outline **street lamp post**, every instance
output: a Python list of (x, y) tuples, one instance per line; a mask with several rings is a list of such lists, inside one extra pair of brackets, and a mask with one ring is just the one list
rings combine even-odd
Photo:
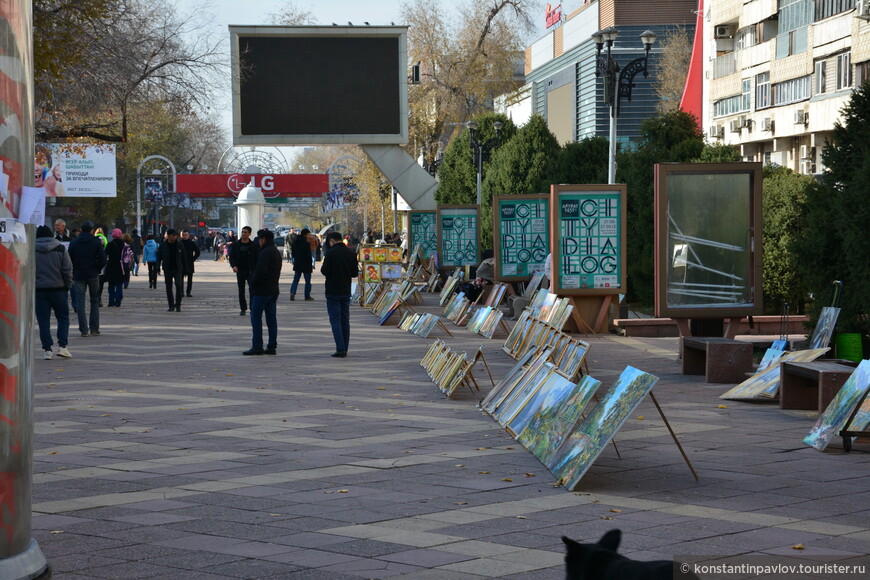
[[(630, 101), (634, 85), (633, 80), (638, 73), (643, 73), (644, 77), (648, 77), (648, 55), (658, 35), (648, 29), (640, 35), (644, 50), (644, 55), (633, 60), (621, 69), (612, 55), (612, 48), (619, 31), (613, 26), (595, 33), (591, 36), (596, 45), (596, 77), (604, 76), (605, 92), (605, 101), (610, 109), (608, 182), (615, 183), (616, 157), (616, 124), (619, 113), (619, 105), (621, 97), (626, 97)], [(602, 49), (606, 46), (606, 55), (602, 55)]]
[(498, 121), (493, 124), (495, 131), (495, 137), (485, 141), (478, 141), (478, 124), (474, 121), (469, 121), (465, 124), (469, 131), (470, 137), (470, 146), (471, 146), (477, 171), (476, 195), (477, 205), (481, 205), (482, 174), (484, 161), (488, 160), (491, 150), (497, 147), (500, 143), (499, 132), (503, 126), (502, 122)]

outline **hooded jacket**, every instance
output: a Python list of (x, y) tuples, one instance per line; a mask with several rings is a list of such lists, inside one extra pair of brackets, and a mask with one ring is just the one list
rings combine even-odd
[(158, 246), (157, 242), (153, 239), (149, 239), (144, 246), (143, 254), (143, 258), (145, 262), (157, 262), (157, 254)]
[(73, 266), (66, 248), (58, 241), (51, 237), (36, 238), (35, 250), (36, 254), (36, 268), (35, 289), (40, 290), (62, 290), (69, 289), (72, 285), (72, 279)]
[(101, 241), (89, 232), (83, 232), (70, 242), (69, 251), (69, 256), (73, 265), (73, 279), (77, 281), (83, 281), (99, 276), (101, 271), (106, 263), (106, 255)]

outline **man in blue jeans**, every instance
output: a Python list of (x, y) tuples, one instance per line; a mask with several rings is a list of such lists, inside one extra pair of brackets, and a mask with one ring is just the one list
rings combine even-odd
[[(251, 279), (251, 306), (250, 317), (252, 329), (252, 348), (242, 353), (244, 355), (275, 355), (277, 346), (277, 323), (276, 310), (279, 291), (279, 280), (283, 262), (281, 254), (274, 244), (274, 233), (266, 229), (261, 229), (257, 233), (260, 249), (257, 255), (256, 262)], [(264, 350), (263, 346), (263, 330), (262, 319), (264, 312), (268, 331), (268, 341)]]
[(325, 237), (328, 248), (324, 256), (321, 272), (325, 277), (325, 290), (326, 305), (334, 339), (336, 350), (331, 356), (341, 358), (346, 357), (348, 352), (350, 331), (350, 320), (349, 311), (352, 279), (358, 277), (358, 264), (356, 254), (343, 241), (341, 233), (337, 232), (331, 232)]
[[(106, 264), (107, 259), (102, 242), (91, 233), (93, 229), (93, 223), (88, 221), (82, 224), (80, 234), (70, 242), (69, 254), (73, 267), (73, 279), (76, 290), (76, 310), (78, 317), (79, 329), (83, 337), (100, 334), (99, 326), (100, 273)], [(85, 309), (85, 292), (89, 293), (90, 311), (88, 316)]]
[(71, 354), (67, 348), (69, 325), (68, 290), (72, 285), (72, 264), (64, 245), (55, 239), (52, 230), (46, 226), (42, 225), (36, 229), (36, 241), (35, 262), (36, 266), (35, 285), (36, 292), (35, 309), (44, 356), (47, 361), (52, 359), (51, 313), (54, 312), (57, 323), (57, 338), (59, 349), (58, 356), (69, 358)]

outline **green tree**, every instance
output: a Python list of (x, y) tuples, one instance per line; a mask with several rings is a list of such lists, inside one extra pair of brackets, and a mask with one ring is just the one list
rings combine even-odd
[(493, 248), (493, 236), (492, 195), (512, 195), (542, 193), (549, 193), (556, 160), (560, 150), (560, 146), (555, 136), (549, 131), (545, 119), (539, 115), (533, 115), (529, 121), (516, 132), (504, 145), (494, 152), (491, 164), (486, 172), (481, 195), (481, 248)]
[(609, 151), (609, 144), (607, 139), (603, 137), (590, 137), (578, 142), (568, 143), (563, 146), (556, 159), (551, 183), (578, 184), (598, 184), (607, 182)]
[(836, 279), (844, 282), (838, 328), (842, 332), (859, 332), (867, 336), (870, 331), (870, 266), (870, 237), (867, 232), (870, 221), (870, 121), (870, 83), (865, 82), (853, 95), (842, 111), (842, 122), (835, 123), (831, 142), (824, 147), (822, 157), (825, 167), (823, 183), (809, 192), (807, 203), (807, 233), (797, 244), (805, 277), (810, 289), (818, 299), (812, 306), (811, 311), (815, 315), (825, 303), (831, 283)]
[(730, 145), (723, 143), (716, 143), (712, 144), (705, 144), (700, 156), (692, 161), (706, 163), (729, 163), (740, 162), (741, 158), (738, 147), (734, 145)]
[[(440, 204), (476, 204), (476, 167), (470, 143), (470, 132), (464, 129), (446, 149), (439, 170), (439, 187), (435, 194), (436, 201)], [(494, 122), (503, 123), (499, 136), (502, 147), (513, 138), (517, 130), (511, 120), (502, 114), (489, 113), (477, 117), (473, 120), (478, 123), (477, 138), (481, 143), (495, 138)], [(483, 171), (486, 176), (492, 161), (484, 161)]]
[(640, 307), (650, 307), (654, 301), (654, 164), (668, 162), (687, 162), (700, 156), (704, 146), (702, 134), (694, 117), (680, 110), (661, 114), (643, 121), (641, 128), (641, 140), (636, 150), (621, 153), (617, 157), (617, 181), (627, 185), (628, 199), (627, 217), (628, 221), (627, 244), (628, 300)]
[(766, 312), (773, 314), (781, 312), (784, 303), (789, 303), (791, 313), (802, 313), (807, 296), (807, 290), (800, 268), (801, 255), (794, 250), (796, 243), (808, 233), (805, 221), (807, 194), (815, 185), (815, 180), (810, 177), (797, 174), (785, 167), (767, 166), (764, 170), (763, 199), (763, 293)]

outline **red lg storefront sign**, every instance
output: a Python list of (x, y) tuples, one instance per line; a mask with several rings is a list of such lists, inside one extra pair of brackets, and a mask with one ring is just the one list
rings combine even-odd
[(212, 175), (200, 174), (179, 174), (176, 179), (176, 188), (178, 193), (187, 193), (193, 198), (236, 197), (243, 188), (250, 184), (261, 188), (266, 198), (314, 198), (321, 197), (329, 191), (329, 180), (327, 174), (216, 174)]

